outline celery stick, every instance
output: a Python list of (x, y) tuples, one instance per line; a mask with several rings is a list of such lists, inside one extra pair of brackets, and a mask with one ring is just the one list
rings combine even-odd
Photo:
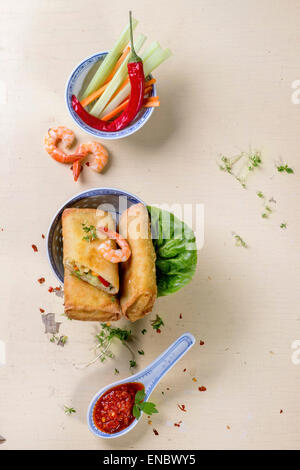
[[(146, 77), (156, 68), (164, 61), (170, 57), (172, 53), (169, 49), (163, 50), (159, 48), (154, 51), (152, 55), (144, 62), (144, 73)], [(129, 96), (131, 87), (130, 83), (128, 83), (115, 97), (106, 107), (99, 117), (102, 117), (109, 113), (125, 100)]]
[(160, 45), (157, 41), (153, 41), (148, 47), (141, 55), (141, 57), (144, 63), (151, 55), (152, 55), (154, 51), (159, 48), (162, 50), (161, 46)]
[[(125, 79), (128, 73), (127, 65), (130, 57), (130, 53), (123, 62), (106, 89), (99, 99), (96, 102), (90, 112), (92, 115), (97, 116), (101, 113), (113, 95), (118, 89), (121, 85)], [(137, 52), (140, 50), (146, 39), (146, 35), (140, 34), (134, 42), (134, 46)]]
[[(101, 63), (98, 69), (85, 90), (82, 95), (82, 100), (88, 96), (100, 87), (105, 81), (111, 72), (113, 68), (120, 56), (122, 52), (128, 43), (130, 38), (130, 27), (129, 22), (122, 32), (114, 46)], [(139, 22), (133, 18), (133, 28), (134, 30)]]

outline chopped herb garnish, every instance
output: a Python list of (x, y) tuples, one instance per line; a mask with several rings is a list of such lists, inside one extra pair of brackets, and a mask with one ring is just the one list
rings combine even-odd
[(281, 223), (280, 228), (286, 229), (287, 227), (287, 223)]
[(69, 415), (73, 415), (71, 414), (76, 413), (76, 410), (72, 407), (67, 407), (65, 404), (64, 406), (64, 410), (65, 414)]
[(133, 416), (137, 419), (139, 419), (141, 415), (141, 411), (148, 415), (151, 415), (158, 412), (154, 403), (144, 401), (146, 395), (145, 390), (140, 390), (136, 392), (135, 399), (135, 403), (133, 407)]
[(84, 223), (82, 225), (83, 230), (87, 235), (82, 238), (82, 239), (87, 241), (90, 242), (96, 239), (97, 238), (96, 227), (92, 225), (89, 226)]
[(234, 232), (232, 233), (235, 239), (235, 245), (239, 247), (249, 248), (248, 247), (248, 246), (246, 242), (237, 234), (235, 234)]
[(144, 335), (145, 335), (145, 334), (147, 331), (148, 330), (144, 329), (140, 332)]
[(265, 197), (263, 193), (260, 191), (258, 191), (257, 194), (258, 197), (262, 199)]
[(102, 363), (108, 358), (113, 358), (114, 356), (110, 349), (112, 343), (114, 338), (120, 340), (123, 345), (129, 350), (132, 356), (132, 359), (134, 359), (134, 353), (130, 347), (127, 343), (131, 336), (131, 331), (129, 330), (118, 328), (112, 328), (108, 323), (101, 323), (102, 330), (95, 336), (98, 341), (96, 348), (97, 351), (99, 348), (99, 353), (93, 360), (86, 364), (79, 366), (87, 366), (86, 367), (96, 362), (99, 358)]
[(248, 157), (249, 159), (249, 168), (248, 166), (249, 171), (253, 171), (254, 169), (255, 168), (260, 166), (262, 162), (261, 158), (261, 154), (260, 152), (256, 152), (252, 155), (251, 153)]
[[(238, 155), (232, 158), (222, 156), (219, 165), (220, 170), (226, 172), (230, 174), (241, 184), (243, 188), (246, 188), (246, 184), (247, 178), (250, 172), (253, 172), (254, 169), (259, 167), (262, 163), (261, 154), (259, 151), (251, 152), (242, 152)], [(233, 171), (234, 167), (241, 160), (238, 170)]]
[(134, 360), (130, 360), (130, 362), (129, 360), (130, 368), (136, 367), (136, 361)]
[(117, 375), (119, 374), (119, 370), (115, 368), (115, 373), (114, 371), (115, 375)]
[(145, 354), (143, 350), (138, 350), (138, 354), (143, 355)]
[(157, 315), (156, 314), (156, 319), (151, 322), (151, 324), (153, 328), (153, 329), (158, 330), (159, 330), (161, 326), (164, 326), (164, 322), (163, 322), (162, 318)]
[(262, 218), (266, 219), (270, 216), (266, 213), (263, 213), (262, 216)]
[(285, 165), (281, 165), (277, 166), (278, 173), (279, 172), (285, 172), (289, 174), (293, 174), (294, 172), (294, 170), (286, 164)]

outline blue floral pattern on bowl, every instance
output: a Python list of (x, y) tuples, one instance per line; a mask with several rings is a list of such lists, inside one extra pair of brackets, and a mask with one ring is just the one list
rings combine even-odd
[[(151, 116), (155, 108), (142, 108), (142, 109), (130, 125), (118, 132), (105, 132), (94, 129), (83, 122), (75, 112), (72, 107), (71, 98), (74, 93), (77, 97), (81, 90), (85, 78), (88, 72), (93, 66), (107, 55), (107, 52), (99, 52), (83, 60), (72, 72), (67, 82), (65, 94), (66, 105), (71, 116), (78, 126), (87, 133), (99, 138), (113, 140), (126, 137), (138, 131), (148, 120)], [(152, 96), (156, 96), (156, 87), (154, 83), (153, 87)], [(149, 78), (152, 78), (151, 74)]]

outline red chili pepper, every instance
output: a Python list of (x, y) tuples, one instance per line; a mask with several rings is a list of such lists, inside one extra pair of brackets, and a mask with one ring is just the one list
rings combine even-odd
[(132, 20), (131, 11), (129, 12), (130, 20), (131, 52), (128, 64), (128, 74), (130, 79), (131, 91), (129, 102), (127, 106), (121, 115), (111, 122), (104, 121), (88, 113), (81, 104), (74, 94), (72, 97), (72, 106), (74, 110), (78, 115), (86, 124), (95, 129), (106, 132), (113, 132), (121, 130), (130, 124), (140, 110), (143, 104), (144, 98), (144, 84), (145, 80), (142, 59), (136, 54), (133, 43)]
[(98, 278), (102, 284), (106, 287), (107, 287), (111, 284), (103, 278), (99, 275), (98, 274)]

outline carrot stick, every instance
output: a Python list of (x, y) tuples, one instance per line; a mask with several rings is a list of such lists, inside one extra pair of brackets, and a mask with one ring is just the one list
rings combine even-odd
[(99, 97), (104, 92), (108, 85), (108, 83), (105, 84), (97, 90), (81, 101), (81, 104), (84, 108), (86, 106)]
[[(109, 113), (106, 115), (102, 117), (102, 120), (106, 121), (110, 120), (124, 110), (128, 104), (129, 100), (129, 98), (125, 100), (121, 103), (121, 104)], [(145, 99), (144, 107), (156, 107), (160, 105), (159, 97), (157, 95), (156, 97), (152, 97), (148, 98)]]
[(130, 47), (128, 45), (124, 50), (121, 56), (117, 62), (114, 68), (102, 87), (101, 87), (97, 90), (81, 101), (81, 105), (84, 107), (86, 106), (99, 97), (100, 97), (107, 87), (109, 83), (120, 66), (127, 56), (130, 51)]
[(160, 105), (160, 101), (154, 101), (150, 102), (146, 102), (143, 107), (145, 108), (154, 107), (159, 107)]

